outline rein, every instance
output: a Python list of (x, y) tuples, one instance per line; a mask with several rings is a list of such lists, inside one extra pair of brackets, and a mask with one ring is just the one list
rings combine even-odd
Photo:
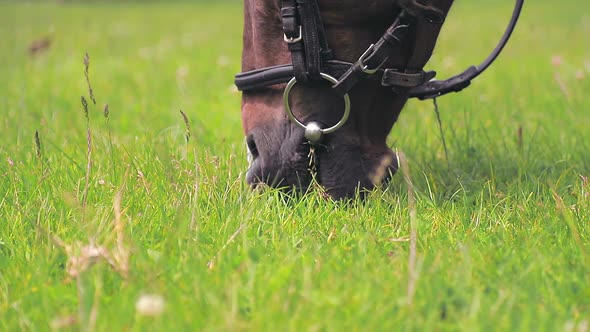
[[(471, 66), (461, 73), (444, 80), (433, 80), (437, 72), (419, 69), (401, 68), (382, 68), (394, 50), (399, 49), (408, 36), (411, 29), (419, 19), (431, 24), (443, 24), (446, 15), (434, 7), (423, 5), (414, 0), (408, 2), (391, 25), (377, 42), (371, 44), (355, 63), (346, 62), (333, 59), (333, 54), (328, 44), (318, 5), (316, 0), (282, 0), (281, 15), (284, 33), (284, 40), (288, 45), (293, 64), (278, 65), (236, 74), (235, 84), (239, 91), (252, 91), (279, 84), (287, 83), (284, 93), (284, 105), (289, 119), (305, 130), (305, 137), (313, 145), (318, 144), (324, 134), (328, 134), (335, 131), (344, 125), (350, 113), (350, 100), (348, 93), (356, 84), (365, 79), (379, 81), (382, 86), (391, 88), (393, 93), (398, 94), (400, 90), (407, 91), (409, 97), (422, 100), (434, 98), (453, 92), (461, 91), (470, 85), (472, 80), (484, 72), (496, 59), (505, 47), (513, 32), (520, 16), (525, 0), (516, 0), (511, 19), (500, 41), (488, 57), (479, 66)], [(345, 103), (344, 115), (336, 125), (323, 129), (315, 121), (305, 125), (295, 117), (289, 105), (289, 94), (294, 85), (311, 81), (325, 80), (331, 83), (333, 92), (344, 99)]]

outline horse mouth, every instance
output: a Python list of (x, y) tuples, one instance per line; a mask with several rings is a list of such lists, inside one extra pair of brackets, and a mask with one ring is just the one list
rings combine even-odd
[(246, 182), (255, 188), (265, 184), (273, 188), (280, 188), (288, 194), (304, 194), (308, 192), (314, 183), (320, 186), (322, 191), (335, 200), (358, 197), (364, 198), (366, 194), (378, 186), (387, 184), (397, 169), (397, 159), (395, 153), (388, 149), (381, 149), (377, 151), (364, 151), (360, 148), (356, 149), (333, 147), (317, 147), (315, 153), (309, 153), (310, 145), (302, 142), (300, 147), (308, 151), (292, 153), (290, 158), (280, 160), (284, 153), (261, 154), (257, 147), (251, 143), (247, 147), (248, 169), (246, 173)]
[(317, 177), (318, 182), (331, 197), (335, 199), (342, 199), (358, 197), (362, 199), (366, 197), (366, 195), (377, 187), (386, 185), (397, 170), (397, 158), (394, 152), (385, 147), (376, 149), (365, 149), (358, 147), (342, 146), (344, 147), (336, 147), (328, 153), (321, 154), (318, 158), (317, 165), (318, 172)]
[(307, 158), (308, 152), (308, 147), (302, 143), (299, 145), (291, 144), (287, 139), (282, 146), (275, 144), (268, 146), (264, 140), (260, 140), (264, 148), (256, 144), (250, 135), (247, 139), (246, 147), (248, 164), (248, 168), (246, 174), (246, 180), (248, 184), (254, 188), (265, 185), (275, 188), (280, 188), (289, 193), (296, 192), (306, 192), (312, 181), (312, 176), (309, 170), (309, 162)]

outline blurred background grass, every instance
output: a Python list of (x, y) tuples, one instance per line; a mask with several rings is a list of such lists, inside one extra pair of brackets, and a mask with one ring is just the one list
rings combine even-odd
[[(431, 103), (411, 101), (391, 133), (390, 144), (408, 154), (416, 187), (420, 225), (419, 260), (422, 270), (413, 309), (405, 306), (408, 249), (403, 239), (408, 233), (405, 187), (398, 175), (387, 192), (371, 197), (366, 205), (346, 207), (314, 197), (288, 205), (274, 193), (252, 194), (242, 182), (246, 164), (240, 120), (240, 96), (233, 87), (233, 75), (240, 70), (242, 6), (240, 1), (156, 2), (0, 2), (0, 296), (1, 330), (47, 330), (53, 319), (89, 310), (94, 296), (81, 296), (74, 283), (64, 281), (66, 256), (36, 226), (45, 228), (69, 242), (108, 239), (116, 190), (126, 187), (124, 205), (130, 247), (134, 250), (129, 280), (123, 280), (102, 264), (89, 272), (81, 283), (99, 294), (99, 330), (227, 329), (358, 330), (412, 329), (515, 330), (571, 330), (589, 320), (588, 193), (590, 125), (590, 47), (590, 6), (589, 2), (528, 0), (515, 36), (497, 62), (466, 91), (439, 99), (451, 165), (448, 169)], [(450, 76), (483, 59), (496, 44), (511, 14), (511, 1), (458, 1), (446, 24), (429, 68), (439, 71), (439, 78)], [(90, 56), (90, 77), (98, 104), (89, 108), (94, 150), (88, 209), (79, 207), (86, 167), (87, 127), (79, 96), (87, 95), (83, 61), (86, 51)], [(134, 310), (136, 298), (145, 291), (163, 294), (169, 309), (161, 320), (139, 318)], [(181, 109), (188, 115), (192, 136), (187, 145)], [(50, 40), (50, 47), (31, 54), (30, 47)], [(36, 157), (35, 132), (39, 133), (43, 158)], [(104, 120), (103, 105), (109, 103), (109, 123)], [(215, 269), (205, 268), (218, 255)], [(243, 229), (233, 244), (227, 240)]]

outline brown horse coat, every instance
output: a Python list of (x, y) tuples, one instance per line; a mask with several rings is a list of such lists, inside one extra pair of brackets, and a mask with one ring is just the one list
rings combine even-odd
[[(397, 169), (395, 154), (386, 146), (386, 138), (408, 98), (407, 91), (399, 90), (395, 93), (376, 82), (365, 80), (354, 87), (350, 94), (352, 105), (350, 118), (343, 128), (325, 137), (322, 148), (318, 152), (318, 180), (334, 198), (351, 197), (360, 189), (372, 188)], [(242, 118), (248, 146), (254, 157), (246, 179), (252, 184), (263, 182), (271, 185), (304, 190), (309, 186), (311, 179), (308, 169), (309, 159), (309, 147), (303, 136), (303, 130), (290, 122), (285, 114), (282, 103), (283, 85), (276, 85), (265, 89), (244, 92), (242, 102)], [(317, 0), (329, 43), (337, 60), (355, 62), (369, 45), (377, 41), (407, 3), (414, 0)], [(244, 19), (242, 70), (247, 71), (270, 66), (291, 63), (291, 57), (284, 40), (280, 13), (280, 0), (244, 0)], [(338, 121), (341, 115), (343, 102), (331, 93), (324, 83), (297, 85), (291, 96), (291, 104), (298, 118), (303, 122), (316, 121), (326, 125), (331, 125)], [(390, 56), (385, 66), (393, 68), (404, 68), (408, 72), (420, 71), (429, 59), (442, 25), (428, 23), (424, 18), (418, 18), (412, 35), (398, 51)], [(446, 16), (454, 0), (431, 0), (428, 5), (440, 9)]]

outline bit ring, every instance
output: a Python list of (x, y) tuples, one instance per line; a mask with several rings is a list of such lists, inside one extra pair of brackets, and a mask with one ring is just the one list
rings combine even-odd
[[(288, 83), (284, 91), (283, 98), (285, 110), (289, 119), (294, 123), (303, 129), (308, 130), (307, 125), (303, 124), (294, 114), (289, 104), (289, 98), (291, 90), (297, 83), (297, 80), (294, 76)], [(328, 128), (321, 129), (321, 134), (329, 134), (334, 132), (343, 126), (346, 122), (350, 114), (351, 105), (350, 100), (348, 93), (343, 96), (344, 102), (344, 113), (341, 119), (334, 125)], [(325, 80), (333, 84), (337, 84), (339, 80), (325, 73), (320, 73), (321, 77)]]

